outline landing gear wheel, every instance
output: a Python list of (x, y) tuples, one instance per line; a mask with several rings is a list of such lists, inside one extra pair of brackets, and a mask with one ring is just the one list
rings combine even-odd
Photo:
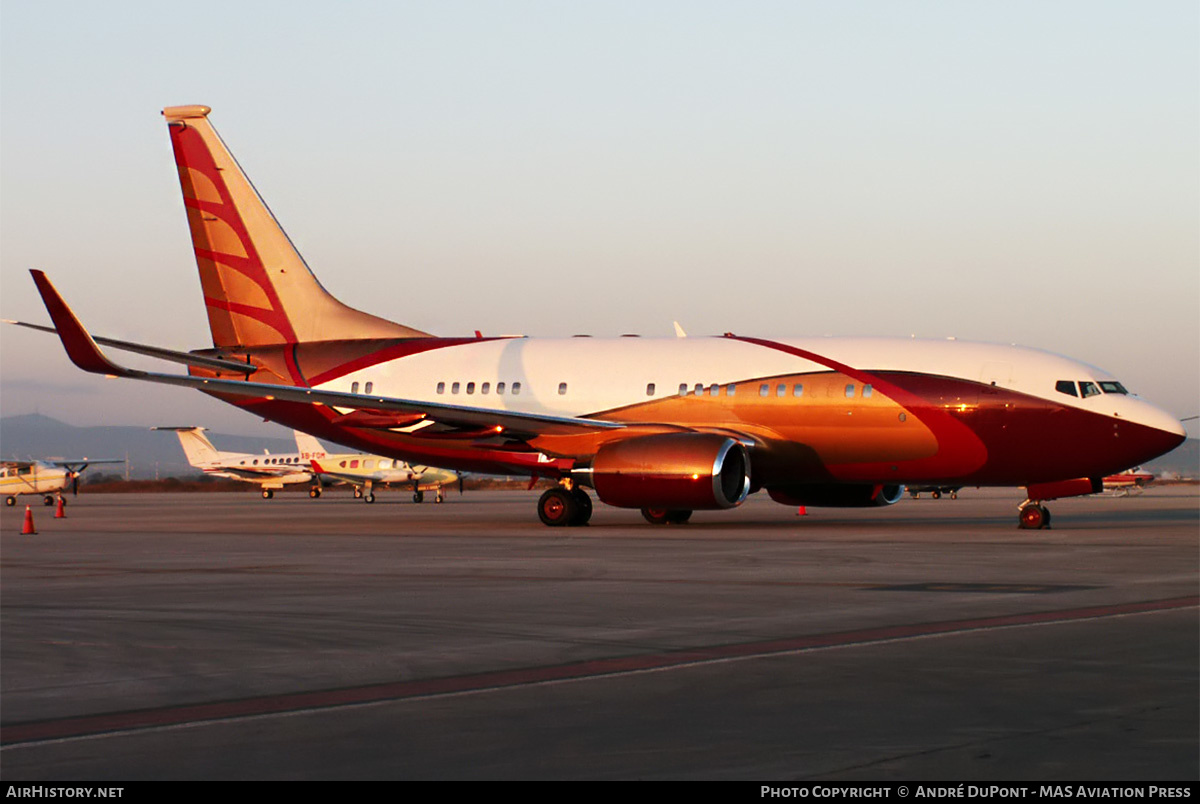
[(363, 497), (363, 490), (359, 487), (355, 487), (353, 493), (355, 499), (359, 499)]
[(373, 492), (369, 492), (362, 496), (363, 502), (370, 504), (375, 502), (375, 496)]
[(667, 509), (659, 508), (648, 508), (641, 508), (641, 513), (644, 519), (648, 522), (655, 525), (667, 525), (669, 512)]
[(273, 499), (273, 491), (269, 489), (262, 489), (262, 499)]
[(414, 503), (419, 503), (423, 502), (424, 496), (422, 491), (418, 490), (419, 491), (415, 491), (412, 497)]
[(541, 520), (546, 526), (557, 527), (571, 525), (578, 515), (578, 504), (570, 491), (560, 487), (547, 490), (538, 501), (538, 513)]
[(435, 503), (438, 504), (444, 503), (445, 499), (444, 493), (441, 487), (436, 490)]
[(684, 524), (688, 522), (693, 512), (689, 509), (679, 509), (677, 510), (672, 510), (668, 512), (667, 520), (669, 524)]
[(571, 490), (571, 495), (576, 505), (576, 513), (570, 524), (572, 526), (582, 526), (587, 524), (593, 512), (593, 505), (588, 494), (580, 488), (576, 487)]
[(1042, 529), (1048, 527), (1050, 518), (1050, 512), (1039, 504), (1034, 503), (1025, 506), (1020, 510), (1019, 517), (1019, 527), (1022, 529)]
[(6, 498), (5, 504), (10, 507), (16, 505), (16, 497), (10, 496)]
[(958, 495), (957, 491), (953, 491), (950, 493), (950, 497), (952, 500), (956, 500)]
[(933, 490), (931, 493), (931, 497), (936, 500), (936, 499), (940, 499), (941, 495), (941, 494), (940, 490)]
[(45, 495), (43, 499), (43, 504), (46, 506), (51, 506), (55, 504), (55, 498), (51, 495)]
[(314, 487), (310, 489), (309, 494), (310, 498), (316, 499), (321, 496), (321, 488)]

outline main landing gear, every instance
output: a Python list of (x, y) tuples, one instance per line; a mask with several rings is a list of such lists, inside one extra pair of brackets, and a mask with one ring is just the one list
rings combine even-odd
[(577, 487), (571, 488), (560, 486), (545, 492), (538, 501), (538, 513), (541, 520), (545, 525), (555, 527), (565, 526), (570, 527), (586, 525), (592, 513), (592, 502), (586, 492)]
[(650, 523), (655, 525), (674, 524), (685, 524), (690, 518), (693, 512), (689, 509), (674, 509), (652, 508), (648, 508), (641, 509), (642, 516)]
[(1051, 515), (1050, 511), (1038, 501), (1028, 501), (1021, 506), (1019, 513), (1019, 529), (1044, 529), (1050, 527)]

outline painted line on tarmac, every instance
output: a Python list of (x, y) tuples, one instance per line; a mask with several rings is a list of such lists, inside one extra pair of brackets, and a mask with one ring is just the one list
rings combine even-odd
[(1200, 595), (1160, 600), (949, 621), (883, 627), (641, 655), (590, 660), (561, 665), (488, 672), (444, 678), (395, 682), (319, 691), (264, 696), (235, 700), (11, 724), (0, 727), (0, 750), (136, 732), (189, 727), (222, 722), (305, 713), (444, 696), (481, 693), (518, 687), (594, 679), (828, 649), (885, 643), (1006, 628), (1056, 624), (1200, 607)]

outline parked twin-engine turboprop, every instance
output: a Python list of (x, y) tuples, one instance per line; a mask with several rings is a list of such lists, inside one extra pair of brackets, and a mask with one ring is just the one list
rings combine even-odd
[(217, 450), (205, 435), (203, 427), (157, 427), (152, 429), (175, 431), (190, 465), (212, 476), (229, 478), (260, 484), (263, 499), (271, 499), (276, 491), (289, 484), (310, 483), (309, 496), (315, 499), (321, 497), (323, 481), (348, 483), (354, 486), (355, 496), (369, 503), (375, 502), (374, 485), (397, 485), (412, 489), (414, 502), (422, 502), (425, 490), (435, 490), (437, 502), (444, 500), (443, 486), (459, 481), (457, 473), (425, 466), (412, 466), (402, 461), (361, 453), (329, 453), (313, 436), (294, 430), (297, 449), (296, 453), (238, 453)]
[(1178, 420), (1134, 395), (1101, 369), (1045, 352), (1026, 348), (955, 341), (852, 339), (771, 340), (744, 336), (604, 339), (441, 338), (347, 307), (324, 291), (209, 123), (207, 106), (164, 109), (179, 174), (214, 346), (191, 354), (103, 339), (112, 348), (139, 350), (189, 365), (188, 376), (128, 369), (106, 358), (42, 272), (32, 273), (64, 345), (75, 365), (92, 372), (196, 388), (260, 416), (375, 454), (460, 470), (557, 478), (561, 483), (538, 501), (539, 516), (548, 525), (584, 525), (591, 515), (590, 486), (602, 502), (641, 510), (651, 522), (683, 522), (694, 509), (733, 508), (758, 489), (788, 505), (887, 505), (899, 499), (905, 486), (1023, 486), (1029, 494), (1019, 516), (1022, 528), (1047, 524), (1046, 499), (1098, 492), (1102, 478), (1170, 450), (1186, 437)]

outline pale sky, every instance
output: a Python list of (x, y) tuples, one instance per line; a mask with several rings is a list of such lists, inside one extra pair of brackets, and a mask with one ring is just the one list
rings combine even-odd
[[(676, 319), (692, 334), (946, 336), (1042, 347), (1106, 368), (1136, 392), (1181, 417), (1200, 414), (1200, 12), (1194, 0), (1155, 2), (347, 2), (63, 2), (0, 0), (0, 317), (48, 322), (27, 270), (45, 269), (94, 334), (184, 349), (210, 344), (162, 106), (200, 103), (213, 107), (212, 121), (327, 289), (352, 306), (437, 334), (670, 335)], [(0, 328), (0, 415), (39, 412), (79, 424), (200, 424), (225, 432), (264, 433), (259, 420), (192, 391), (97, 378), (72, 368), (53, 336)]]

